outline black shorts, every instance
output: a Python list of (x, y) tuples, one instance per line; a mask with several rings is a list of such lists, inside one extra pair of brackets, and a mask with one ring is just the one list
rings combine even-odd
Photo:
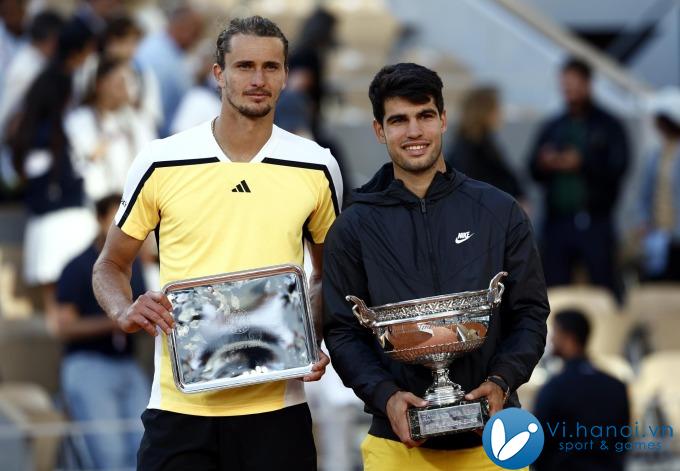
[(138, 454), (138, 471), (190, 471), (227, 470), (231, 471), (248, 470), (286, 470), (313, 471), (317, 470), (315, 445), (313, 440), (311, 415), (306, 403), (272, 412), (240, 416), (218, 417), (207, 417), (187, 415), (154, 409), (148, 409), (141, 415), (145, 430)]

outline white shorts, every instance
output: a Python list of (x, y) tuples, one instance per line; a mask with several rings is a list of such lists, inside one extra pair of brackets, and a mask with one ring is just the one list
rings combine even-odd
[(66, 264), (82, 252), (93, 242), (98, 230), (96, 219), (92, 210), (84, 208), (67, 208), (37, 216), (30, 217), (25, 228), (23, 257), (24, 263), (24, 280), (29, 285), (36, 285), (52, 283), (56, 282)]

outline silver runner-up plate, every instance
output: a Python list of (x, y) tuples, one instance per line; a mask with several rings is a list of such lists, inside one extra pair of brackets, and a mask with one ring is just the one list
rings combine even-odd
[(303, 269), (294, 264), (271, 267), (172, 282), (163, 288), (173, 307), (174, 327), (167, 339), (175, 383), (179, 391), (192, 393), (229, 388), (300, 377), (310, 373), (312, 366), (319, 360), (308, 295), (307, 281)]

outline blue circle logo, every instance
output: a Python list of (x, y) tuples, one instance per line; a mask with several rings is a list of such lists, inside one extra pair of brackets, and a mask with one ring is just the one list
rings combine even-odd
[(527, 411), (517, 408), (508, 408), (494, 415), (487, 423), (484, 429), (482, 439), (484, 449), (489, 458), (497, 465), (507, 469), (519, 469), (530, 465), (537, 459), (543, 449), (544, 441), (544, 433), (541, 425), (536, 417)]

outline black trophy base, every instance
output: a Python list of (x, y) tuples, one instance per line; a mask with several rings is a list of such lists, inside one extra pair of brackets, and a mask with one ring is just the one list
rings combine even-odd
[(485, 399), (479, 402), (462, 402), (454, 405), (432, 406), (421, 408), (411, 408), (407, 410), (410, 431), (412, 439), (418, 440), (445, 435), (471, 431), (476, 429), (483, 428), (489, 417), (488, 412), (488, 405)]

